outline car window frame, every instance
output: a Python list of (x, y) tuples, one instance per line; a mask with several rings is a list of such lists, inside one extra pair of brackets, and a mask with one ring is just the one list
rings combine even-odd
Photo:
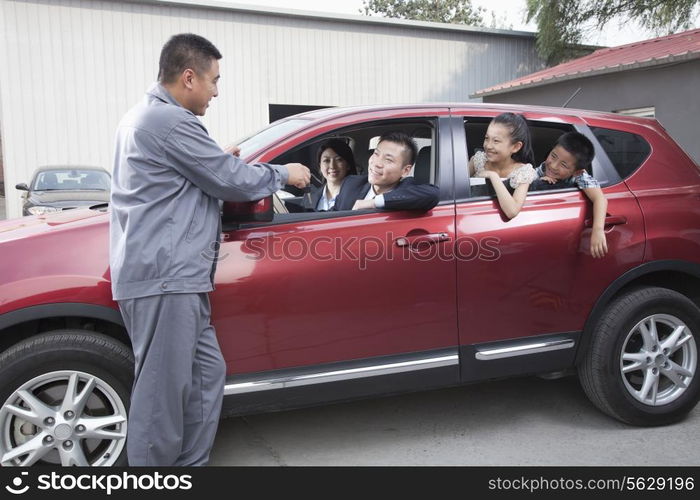
[[(298, 144), (281, 153), (277, 154), (276, 157), (286, 154), (331, 137), (341, 136), (359, 128), (368, 127), (389, 126), (396, 123), (398, 129), (407, 124), (422, 122), (429, 122), (434, 134), (433, 147), (437, 145), (434, 164), (437, 184), (440, 189), (440, 199), (438, 206), (454, 203), (453, 182), (451, 123), (448, 115), (426, 115), (404, 116), (397, 118), (375, 119), (363, 122), (358, 122), (326, 131), (322, 134), (303, 140)], [(227, 224), (223, 230), (230, 230), (236, 228), (245, 229), (261, 227), (267, 227), (290, 223), (341, 218), (355, 216), (380, 213), (411, 212), (407, 210), (401, 210), (391, 211), (379, 209), (372, 210), (356, 210), (317, 212), (292, 212), (284, 214), (274, 214), (274, 221), (258, 223), (249, 223), (241, 225)]]
[[(462, 157), (463, 168), (455, 162), (455, 203), (460, 203), (476, 201), (494, 200), (496, 196), (472, 195), (472, 188), (470, 178), (468, 174), (468, 157), (467, 153), (468, 147), (464, 123), (470, 116), (466, 114), (454, 115), (453, 130), (454, 150), (455, 158)], [(549, 122), (568, 126), (590, 139), (594, 146), (595, 155), (594, 160), (598, 171), (602, 171), (607, 181), (600, 186), (604, 189), (623, 182), (613, 164), (593, 133), (585, 123), (574, 123), (566, 121), (559, 122), (549, 121)], [(544, 196), (544, 195), (577, 191), (581, 191), (577, 186), (563, 188), (528, 191), (527, 198)], [(547, 123), (549, 120), (527, 117), (529, 123)], [(481, 119), (482, 115), (476, 116)], [(538, 168), (539, 164), (533, 167)]]

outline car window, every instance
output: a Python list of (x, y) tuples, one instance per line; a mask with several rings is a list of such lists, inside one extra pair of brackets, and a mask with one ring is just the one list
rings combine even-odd
[(290, 119), (272, 123), (267, 127), (243, 139), (238, 140), (237, 144), (240, 149), (240, 156), (243, 158), (255, 152), (265, 145), (276, 140), (278, 140), (297, 129), (301, 128), (304, 124), (308, 123), (308, 120), (302, 119)]
[[(564, 133), (575, 130), (573, 126), (567, 124), (530, 120), (528, 122), (533, 144), (534, 162), (533, 167), (536, 168), (544, 161), (559, 137)], [(465, 122), (465, 132), (467, 143), (466, 147), (469, 159), (473, 157), (476, 152), (482, 150), (485, 134), (491, 119), (490, 117), (466, 117)], [(482, 178), (472, 176), (470, 183), (472, 197), (495, 197), (495, 193), (492, 187)], [(533, 184), (535, 190), (546, 190), (548, 185)]]
[(74, 169), (72, 170), (54, 170), (42, 171), (37, 174), (32, 190), (110, 190), (110, 175), (103, 171)]
[[(381, 135), (390, 131), (401, 131), (412, 137), (418, 146), (418, 155), (409, 176), (414, 177), (417, 182), (437, 184), (436, 179), (437, 169), (436, 164), (437, 148), (432, 145), (436, 143), (436, 128), (433, 119), (406, 122), (402, 121), (370, 123), (331, 132), (306, 142), (271, 160), (270, 163), (279, 164), (298, 162), (308, 166), (312, 174), (312, 189), (321, 187), (325, 183), (317, 161), (318, 150), (322, 143), (331, 138), (340, 139), (350, 146), (356, 163), (358, 175), (367, 175), (367, 163)], [(305, 204), (304, 196), (309, 197), (310, 189), (301, 190), (291, 186), (287, 186), (276, 194), (284, 203), (291, 214), (281, 214), (276, 210), (275, 222), (281, 222), (290, 217), (303, 215), (303, 219), (335, 217), (351, 215), (353, 211), (337, 212), (314, 212), (300, 213), (308, 210), (308, 198)]]
[(639, 168), (649, 155), (651, 151), (651, 147), (645, 139), (638, 135), (633, 133), (597, 127), (591, 127), (591, 130), (601, 146), (605, 151), (617, 172), (622, 179), (626, 178)]

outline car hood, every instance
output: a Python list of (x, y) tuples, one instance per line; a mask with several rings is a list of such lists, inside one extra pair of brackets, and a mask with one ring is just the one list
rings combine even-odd
[(30, 202), (35, 205), (42, 205), (46, 204), (63, 207), (72, 206), (82, 206), (99, 203), (108, 202), (110, 196), (109, 191), (103, 190), (58, 190), (56, 191), (36, 191), (31, 193)]
[(67, 228), (94, 222), (102, 221), (106, 222), (108, 218), (105, 210), (94, 210), (86, 208), (80, 208), (72, 210), (47, 214), (38, 216), (28, 216), (2, 221), (0, 221), (0, 243), (12, 240), (16, 240), (46, 232), (60, 230)]

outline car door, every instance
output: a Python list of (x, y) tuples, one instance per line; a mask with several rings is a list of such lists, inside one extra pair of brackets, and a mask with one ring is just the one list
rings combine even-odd
[[(452, 161), (451, 132), (446, 119), (447, 109), (429, 111), (434, 117), (438, 140), (436, 158), (442, 202), (428, 213), (406, 211), (287, 214), (270, 224), (225, 231), (220, 251), (215, 292), (212, 298), (214, 322), (229, 374), (241, 374), (380, 357), (437, 353), (440, 360), (446, 349), (454, 354), (447, 362), (453, 365), (457, 377), (457, 330), (455, 264), (451, 250), (455, 239), (452, 189)], [(287, 149), (296, 147), (300, 140), (292, 138), (272, 153), (259, 157), (267, 162)], [(332, 131), (332, 126), (325, 124), (321, 132), (300, 134), (304, 142)], [(348, 126), (347, 116), (342, 124)]]
[[(530, 192), (520, 214), (510, 221), (503, 216), (493, 196), (470, 197), (468, 187), (465, 123), (477, 118), (457, 111), (454, 119), (455, 155), (457, 257), (459, 337), (462, 348), (462, 378), (468, 380), (561, 369), (572, 365), (578, 339), (595, 301), (614, 279), (642, 261), (645, 240), (642, 216), (635, 197), (619, 179), (606, 179), (608, 172), (604, 168), (604, 154), (597, 145), (594, 173), (599, 180), (605, 180), (604, 191), (608, 201), (606, 234), (609, 251), (604, 259), (593, 259), (589, 252), (592, 205), (580, 189)], [(570, 117), (568, 124), (560, 119), (534, 114), (527, 114), (536, 144), (538, 135), (549, 139), (536, 147), (542, 161), (554, 143), (548, 131), (575, 127), (592, 137), (580, 120)]]

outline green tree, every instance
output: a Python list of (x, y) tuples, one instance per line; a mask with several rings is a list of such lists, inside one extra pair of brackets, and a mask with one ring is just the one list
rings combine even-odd
[(660, 35), (673, 33), (690, 28), (697, 16), (696, 9), (700, 4), (700, 0), (527, 0), (527, 22), (535, 19), (538, 27), (537, 46), (540, 55), (550, 64), (555, 64), (580, 54), (575, 47), (588, 32), (600, 29), (615, 18), (636, 21), (643, 27)]
[(470, 0), (363, 0), (364, 9), (359, 10), (362, 14), (370, 16), (377, 15), (394, 18), (468, 25), (475, 26), (486, 26), (482, 15), (487, 11), (482, 7), (473, 7)]

